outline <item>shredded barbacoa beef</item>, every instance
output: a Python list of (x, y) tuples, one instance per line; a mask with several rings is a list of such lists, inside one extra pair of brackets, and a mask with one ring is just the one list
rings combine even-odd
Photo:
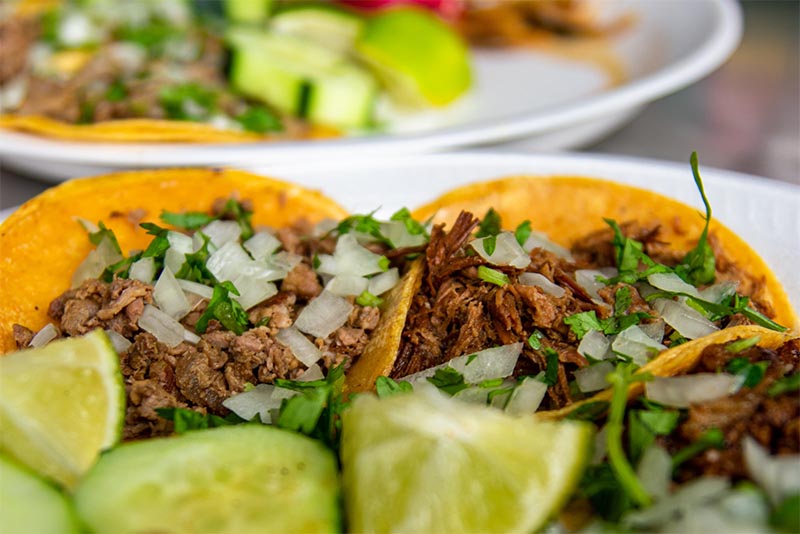
[[(53, 301), (48, 313), (64, 336), (77, 336), (98, 328), (114, 331), (133, 342), (131, 346), (119, 355), (127, 397), (127, 411), (123, 437), (128, 440), (170, 434), (173, 423), (159, 416), (155, 409), (172, 407), (189, 408), (199, 412), (226, 415), (229, 411), (222, 406), (223, 400), (245, 389), (246, 384), (272, 383), (276, 378), (297, 379), (307, 367), (294, 357), (290, 349), (273, 339), (279, 329), (291, 326), (305, 305), (322, 291), (320, 280), (309, 264), (315, 253), (332, 253), (336, 240), (309, 238), (312, 226), (303, 220), (293, 226), (281, 229), (276, 233), (285, 250), (302, 255), (304, 259), (284, 279), (277, 294), (248, 311), (248, 318), (255, 327), (238, 336), (212, 319), (207, 330), (196, 345), (184, 342), (172, 349), (138, 327), (138, 320), (147, 304), (152, 302), (153, 286), (134, 280), (118, 278), (109, 283), (98, 280), (87, 280), (78, 287), (67, 291)], [(379, 308), (359, 306), (351, 297), (353, 309), (345, 324), (324, 339), (313, 339), (322, 354), (320, 365), (325, 371), (341, 363), (348, 368), (364, 349), (371, 331), (377, 327), (380, 316)], [(192, 330), (208, 302), (201, 299), (181, 323)], [(34, 333), (19, 324), (14, 326), (15, 337), (20, 348), (26, 347)]]
[[(546, 369), (545, 347), (558, 352), (560, 364), (557, 383), (549, 389), (541, 409), (555, 409), (571, 403), (573, 399), (569, 384), (573, 372), (590, 364), (577, 350), (579, 340), (563, 319), (578, 312), (595, 311), (599, 319), (610, 317), (614, 308), (616, 290), (625, 285), (630, 289), (631, 303), (626, 313), (644, 312), (656, 318), (658, 314), (641, 296), (636, 287), (620, 283), (599, 290), (603, 302), (595, 302), (575, 280), (575, 270), (616, 266), (611, 228), (594, 232), (576, 242), (571, 251), (574, 262), (537, 247), (530, 252), (531, 264), (524, 269), (490, 264), (478, 255), (467, 253), (467, 246), (479, 221), (471, 214), (462, 212), (448, 232), (442, 224), (434, 227), (425, 254), (425, 276), (421, 290), (414, 298), (408, 316), (398, 356), (391, 376), (397, 379), (448, 361), (453, 358), (497, 346), (526, 340), (536, 329), (543, 334), (542, 349), (535, 350), (525, 343), (513, 376), (534, 375)], [(659, 239), (659, 226), (655, 224), (624, 223), (620, 226), (624, 234), (643, 243), (645, 252), (656, 261), (672, 267), (684, 257)], [(718, 280), (739, 280), (741, 293), (754, 293), (753, 304), (762, 311), (771, 312), (758, 300), (758, 281), (727, 260), (717, 251)], [(519, 284), (516, 278), (524, 272), (538, 272), (566, 291), (562, 297), (554, 297), (538, 287)], [(476, 273), (480, 264), (501, 271), (510, 278), (510, 283), (503, 287), (481, 280)], [(748, 323), (746, 318), (737, 315), (722, 320), (720, 326)], [(663, 343), (669, 346), (672, 329), (667, 325)]]
[(744, 387), (735, 394), (712, 401), (696, 404), (689, 407), (687, 416), (674, 432), (661, 441), (671, 454), (696, 441), (704, 432), (716, 428), (724, 433), (724, 449), (709, 449), (684, 464), (677, 474), (678, 479), (685, 481), (699, 476), (708, 475), (728, 476), (736, 480), (749, 477), (742, 453), (742, 439), (749, 435), (773, 455), (796, 454), (800, 451), (800, 398), (795, 390), (771, 397), (767, 392), (775, 381), (800, 371), (800, 340), (794, 339), (784, 344), (776, 350), (753, 347), (738, 353), (730, 353), (723, 344), (706, 347), (697, 365), (691, 372), (714, 372), (725, 371), (727, 364), (734, 358), (746, 358), (750, 363), (769, 362), (763, 378), (754, 388)]

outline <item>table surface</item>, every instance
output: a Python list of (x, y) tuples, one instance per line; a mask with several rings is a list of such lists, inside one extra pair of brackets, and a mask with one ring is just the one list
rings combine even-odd
[[(713, 74), (694, 85), (649, 105), (632, 121), (598, 143), (588, 146), (584, 150), (598, 153), (628, 155), (674, 161), (686, 161), (693, 150), (699, 151), (704, 165), (733, 170), (800, 185), (800, 64), (797, 53), (800, 48), (800, 0), (747, 0), (742, 2), (745, 18), (745, 31), (741, 45), (728, 62)], [(4, 169), (0, 161), (0, 209), (18, 205), (51, 185)], [(529, 151), (523, 140), (487, 148), (493, 150)]]

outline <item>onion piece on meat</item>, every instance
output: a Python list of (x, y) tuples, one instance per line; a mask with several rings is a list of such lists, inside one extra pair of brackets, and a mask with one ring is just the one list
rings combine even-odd
[(185, 341), (194, 345), (200, 342), (201, 338), (196, 334), (188, 329), (184, 328), (183, 335)]
[(325, 377), (321, 368), (317, 362), (306, 369), (302, 375), (296, 381), (305, 382), (319, 380), (323, 379)]
[(170, 347), (175, 347), (184, 341), (184, 335), (185, 329), (180, 323), (153, 305), (146, 304), (138, 322), (139, 327), (155, 336), (157, 340), (165, 344)]
[(718, 304), (725, 301), (736, 293), (739, 283), (732, 281), (724, 281), (710, 286), (700, 291), (700, 296), (701, 300)]
[(113, 330), (107, 329), (106, 328), (105, 332), (112, 344), (115, 350), (119, 354), (125, 352), (133, 343), (120, 334)]
[(539, 248), (553, 253), (562, 258), (572, 261), (573, 259), (570, 251), (566, 248), (550, 240), (546, 234), (540, 232), (532, 231), (530, 235), (522, 247), (525, 252), (529, 254), (534, 248)]
[(646, 335), (638, 326), (634, 325), (626, 329), (619, 333), (611, 344), (611, 348), (615, 353), (624, 355), (632, 359), (634, 363), (640, 366), (644, 365), (653, 357), (667, 348), (667, 347)]
[(360, 244), (352, 234), (346, 234), (339, 237), (334, 253), (334, 257), (336, 265), (336, 272), (329, 274), (343, 274), (359, 276), (365, 276), (382, 272), (385, 270), (381, 267), (380, 263), (383, 256), (374, 253)]
[(346, 275), (336, 275), (325, 285), (325, 290), (337, 296), (358, 296), (367, 289), (369, 283), (368, 279), (362, 276)]
[(653, 273), (646, 278), (650, 285), (660, 290), (675, 293), (680, 293), (693, 296), (699, 298), (700, 294), (697, 288), (686, 282), (674, 273)]
[(662, 342), (664, 337), (665, 331), (665, 322), (662, 318), (657, 320), (650, 323), (638, 324), (639, 328), (649, 337), (658, 342)]
[(592, 392), (604, 389), (609, 386), (606, 377), (609, 373), (613, 372), (615, 367), (611, 361), (606, 360), (580, 369), (573, 373), (580, 391), (586, 393)]
[[(475, 251), (485, 260), (495, 265), (508, 266), (512, 266), (521, 269), (527, 267), (531, 261), (530, 257), (518, 243), (513, 233), (509, 232), (502, 232), (492, 238), (486, 237), (473, 240), (469, 243)], [(490, 239), (495, 239), (495, 247), (490, 255), (485, 247), (485, 242)]]
[(15, 109), (19, 107), (25, 99), (28, 91), (28, 78), (23, 74), (6, 83), (0, 87), (0, 108), (7, 112)]
[(480, 386), (472, 386), (461, 390), (456, 393), (453, 398), (463, 402), (474, 404), (486, 405), (488, 402), (488, 396), (491, 389), (479, 387)]
[(80, 286), (86, 279), (96, 279), (100, 277), (108, 266), (118, 262), (123, 259), (122, 255), (117, 251), (113, 243), (108, 237), (104, 236), (94, 250), (90, 251), (86, 258), (78, 267), (73, 275), (72, 284), (73, 288)]
[(145, 257), (147, 258), (142, 258), (132, 263), (129, 272), (129, 279), (137, 280), (147, 284), (151, 284), (155, 276), (156, 271), (155, 262), (153, 257)]
[(238, 277), (232, 282), (241, 295), (232, 297), (246, 310), (248, 310), (278, 293), (278, 290), (274, 283), (262, 279), (249, 276), (243, 274)]
[(505, 411), (513, 415), (529, 415), (534, 413), (540, 405), (547, 391), (547, 385), (543, 382), (532, 377), (526, 377), (513, 389), (505, 406)]
[(662, 447), (653, 442), (644, 452), (640, 460), (636, 470), (637, 476), (645, 489), (651, 496), (658, 500), (667, 497), (672, 477), (672, 459), (668, 452)]
[(48, 323), (33, 336), (28, 346), (34, 348), (43, 346), (59, 336), (59, 331), (52, 323)]
[(265, 261), (282, 246), (280, 241), (273, 235), (266, 231), (260, 231), (255, 233), (252, 237), (243, 243), (243, 247), (248, 251), (255, 260), (260, 261)]
[(334, 276), (338, 273), (338, 269), (336, 259), (331, 255), (325, 254), (321, 254), (317, 256), (319, 264), (316, 270), (318, 273), (331, 275)]
[(684, 337), (688, 339), (696, 339), (703, 337), (719, 330), (717, 326), (696, 310), (690, 307), (684, 303), (667, 299), (656, 299), (654, 303), (654, 307), (661, 315), (665, 322), (675, 329)]
[(703, 476), (680, 486), (673, 494), (657, 501), (650, 507), (627, 513), (622, 520), (623, 526), (628, 529), (632, 529), (648, 531), (657, 530), (655, 527), (663, 525), (677, 517), (683, 516), (688, 510), (702, 507), (719, 498), (729, 491), (730, 483), (727, 478), (712, 476)]
[(249, 267), (254, 263), (244, 249), (236, 241), (229, 241), (209, 256), (206, 265), (207, 269), (220, 281), (231, 281), (245, 271), (245, 266)]
[(337, 329), (344, 325), (353, 309), (353, 305), (348, 301), (327, 291), (324, 291), (314, 299), (301, 311), (296, 320), (294, 326), (299, 330), (319, 338), (325, 338)]
[(180, 320), (192, 309), (181, 287), (178, 283), (171, 270), (166, 266), (162, 272), (153, 289), (153, 300), (160, 310), (175, 319)]
[(563, 297), (565, 293), (565, 289), (553, 283), (543, 275), (539, 273), (526, 272), (519, 275), (518, 279), (520, 284), (530, 286), (540, 287), (544, 292), (557, 298)]
[(186, 260), (186, 254), (192, 254), (194, 246), (192, 237), (173, 231), (167, 232), (167, 239), (170, 245), (165, 254), (164, 265), (175, 273), (179, 272)]
[(448, 362), (429, 368), (401, 378), (411, 383), (424, 382), (426, 378), (434, 376), (437, 370), (447, 367), (451, 367), (462, 374), (466, 383), (471, 384), (478, 384), (486, 380), (509, 377), (512, 373), (522, 349), (522, 342), (486, 349), (477, 353), (460, 356), (452, 359)]
[(386, 238), (390, 240), (394, 248), (413, 247), (423, 245), (428, 241), (424, 234), (411, 234), (403, 221), (388, 221), (380, 223), (381, 232)]
[(647, 398), (668, 406), (683, 408), (688, 407), (692, 404), (712, 401), (729, 395), (735, 392), (740, 385), (740, 380), (736, 376), (725, 373), (698, 373), (689, 375), (670, 377), (656, 377), (651, 381), (646, 382), (645, 389)]
[(577, 352), (583, 356), (598, 359), (606, 359), (614, 356), (610, 350), (611, 342), (603, 333), (597, 330), (590, 330), (585, 334), (577, 348)]
[(370, 294), (378, 296), (392, 289), (399, 281), (399, 270), (396, 268), (391, 268), (386, 271), (378, 274), (369, 279), (368, 287), (367, 290)]
[(222, 403), (224, 407), (230, 410), (239, 417), (247, 421), (251, 421), (257, 414), (263, 423), (269, 423), (271, 419), (270, 411), (274, 409), (279, 409), (283, 399), (272, 397), (276, 386), (269, 384), (258, 384), (252, 389), (232, 396), (224, 400)]
[(765, 491), (774, 505), (778, 504), (788, 497), (800, 493), (800, 455), (796, 454), (775, 456), (772, 455), (750, 436), (745, 436), (742, 446), (744, 459), (748, 471), (752, 477)]
[(241, 234), (241, 228), (236, 221), (222, 220), (214, 220), (200, 230), (203, 234), (207, 236), (215, 246), (219, 248), (228, 243), (238, 241)]
[(290, 327), (279, 330), (275, 337), (280, 343), (288, 347), (296, 358), (308, 367), (313, 365), (323, 356), (315, 344), (306, 338), (304, 334), (291, 325)]
[(595, 299), (601, 300), (598, 291), (606, 286), (606, 284), (598, 280), (597, 277), (606, 278), (612, 278), (618, 274), (617, 269), (612, 267), (598, 269), (584, 269), (575, 271), (575, 278), (577, 283), (586, 290), (587, 293)]
[(186, 292), (194, 294), (206, 299), (211, 299), (213, 295), (213, 288), (209, 286), (188, 280), (177, 279), (178, 285)]

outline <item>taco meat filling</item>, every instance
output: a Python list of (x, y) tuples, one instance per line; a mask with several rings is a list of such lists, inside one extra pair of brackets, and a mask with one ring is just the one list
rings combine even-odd
[[(157, 235), (147, 250), (105, 267), (100, 278), (88, 277), (53, 300), (48, 311), (60, 336), (80, 336), (100, 327), (109, 334), (118, 351), (128, 400), (124, 439), (134, 439), (171, 434), (174, 425), (155, 410), (163, 408), (186, 408), (205, 414), (228, 415), (224, 400), (260, 384), (272, 384), (276, 379), (313, 380), (340, 366), (345, 370), (360, 356), (381, 317), (379, 297), (399, 281), (398, 267), (390, 267), (391, 246), (362, 237), (363, 247), (348, 231), (347, 222), (313, 225), (301, 220), (290, 227), (275, 229), (248, 229), (250, 208), (248, 202), (219, 201), (213, 214), (166, 214), (179, 217), (201, 216), (207, 224), (196, 232), (168, 230), (146, 222), (148, 231)], [(177, 312), (170, 311), (169, 293), (162, 290), (171, 280), (188, 306)], [(21, 325), (14, 325), (14, 333), (19, 349), (30, 345), (35, 333)], [(136, 265), (151, 258), (164, 267), (140, 280)], [(100, 239), (96, 252), (102, 250), (114, 234), (102, 227), (91, 235)], [(180, 330), (177, 341), (169, 336), (170, 323)], [(182, 222), (162, 216), (164, 221), (178, 227)], [(394, 253), (396, 266), (402, 266), (404, 258)], [(174, 258), (182, 243), (191, 247)], [(405, 227), (401, 221), (394, 226), (402, 232)], [(252, 277), (237, 274), (243, 271), (255, 273)], [(258, 297), (248, 296), (255, 286)], [(160, 252), (148, 258), (148, 250)], [(315, 376), (303, 378), (310, 369)], [(91, 256), (78, 271), (91, 263)]]
[[(434, 227), (424, 258), (425, 270), (421, 289), (415, 296), (408, 315), (400, 349), (391, 377), (397, 380), (489, 348), (524, 342), (512, 376), (552, 376), (540, 409), (558, 409), (607, 386), (603, 378), (616, 361), (632, 361), (640, 366), (665, 349), (725, 327), (761, 322), (773, 313), (767, 303), (759, 299), (759, 276), (739, 268), (716, 249), (716, 269), (709, 281), (694, 285), (683, 280), (693, 278), (680, 269), (687, 253), (674, 250), (659, 239), (659, 223), (629, 223), (589, 234), (566, 250), (520, 224), (516, 232), (500, 232), (498, 215), (491, 210), (483, 221), (463, 211), (447, 232), (442, 224)], [(597, 364), (605, 369), (593, 381), (586, 379)], [(718, 249), (712, 234), (709, 238), (710, 248)], [(642, 266), (648, 266), (652, 273), (647, 277)], [(638, 254), (633, 260), (620, 254)], [(620, 258), (629, 266), (620, 268)], [(548, 366), (558, 365), (557, 374)]]

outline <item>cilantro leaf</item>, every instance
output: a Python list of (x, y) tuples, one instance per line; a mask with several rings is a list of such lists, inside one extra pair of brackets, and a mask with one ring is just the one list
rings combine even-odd
[(622, 286), (615, 292), (614, 315), (620, 316), (625, 314), (626, 310), (631, 306), (632, 301), (631, 290), (629, 286)]
[(713, 283), (715, 279), (715, 258), (714, 253), (708, 241), (708, 232), (712, 214), (711, 207), (704, 190), (702, 179), (699, 173), (699, 166), (697, 152), (692, 152), (690, 159), (690, 163), (695, 183), (700, 193), (705, 209), (705, 225), (697, 244), (694, 248), (687, 253), (680, 264), (674, 270), (683, 280), (696, 286)]
[(161, 417), (168, 420), (173, 421), (175, 433), (182, 434), (188, 431), (205, 429), (238, 424), (247, 422), (233, 414), (225, 417), (225, 418), (211, 414), (205, 414), (189, 409), (183, 408), (171, 407), (169, 408), (156, 408), (155, 411)]
[(677, 426), (681, 414), (675, 410), (650, 409), (652, 410), (630, 410), (628, 416), (628, 451), (632, 462), (638, 463), (646, 449), (653, 443), (657, 435), (669, 435)]
[[(645, 279), (651, 274), (659, 272), (672, 272), (669, 267), (656, 263), (643, 250), (643, 244), (633, 239), (625, 237), (617, 223), (611, 219), (603, 219), (612, 228), (614, 235), (612, 242), (616, 252), (616, 261), (619, 274), (613, 278), (601, 280), (607, 284), (622, 282), (632, 284), (640, 280)], [(641, 270), (639, 268), (642, 263), (646, 268)]]
[(180, 228), (188, 230), (196, 230), (210, 223), (217, 218), (202, 212), (191, 212), (176, 213), (163, 210), (160, 215), (160, 219), (167, 224)]
[(730, 372), (742, 378), (742, 387), (752, 388), (760, 383), (764, 376), (767, 368), (770, 362), (763, 361), (751, 363), (748, 358), (741, 357), (731, 359), (728, 363), (726, 368)]
[(455, 395), (458, 392), (469, 387), (465, 382), (462, 374), (452, 367), (445, 367), (443, 368), (437, 369), (433, 377), (428, 377), (427, 380), (439, 389), (451, 395)]
[(128, 95), (128, 91), (124, 84), (121, 80), (117, 79), (111, 83), (106, 91), (105, 95), (105, 99), (110, 102), (118, 102), (122, 101), (126, 99)]
[(240, 240), (245, 241), (254, 235), (254, 230), (252, 224), (253, 211), (245, 207), (245, 205), (234, 198), (230, 198), (225, 204), (219, 216), (220, 219), (230, 219), (235, 221), (239, 225), (241, 232)]
[(558, 379), (559, 361), (559, 355), (555, 350), (547, 346), (543, 351), (546, 358), (546, 369), (542, 381), (549, 386), (552, 386), (556, 384)]
[(707, 430), (694, 442), (675, 453), (672, 459), (672, 466), (674, 470), (687, 461), (710, 448), (723, 449), (725, 445), (724, 436), (723, 432), (717, 428), (712, 428)]
[(301, 394), (284, 400), (280, 409), (277, 424), (280, 427), (310, 435), (316, 427), (328, 400), (330, 391), (328, 386), (305, 389)]
[(185, 260), (181, 267), (175, 275), (178, 278), (196, 282), (208, 285), (214, 284), (217, 282), (216, 278), (208, 269), (206, 265), (209, 255), (209, 250), (210, 238), (204, 234), (199, 233), (203, 240), (203, 244), (201, 248), (193, 253), (185, 254)]
[(103, 222), (99, 220), (98, 225), (99, 231), (89, 233), (89, 241), (96, 246), (98, 246), (102, 242), (103, 238), (106, 238), (118, 254), (122, 254), (121, 248), (113, 231), (105, 226)]
[(514, 233), (516, 240), (520, 246), (524, 246), (530, 236), (532, 232), (531, 223), (529, 220), (525, 220), (517, 226)]
[(496, 249), (497, 235), (493, 235), (491, 236), (487, 236), (482, 242), (485, 251), (488, 255), (492, 255)]
[(754, 337), (740, 339), (729, 343), (725, 347), (726, 351), (730, 353), (736, 354), (754, 346), (758, 344), (761, 340), (760, 336), (752, 336)]
[(591, 311), (581, 312), (565, 317), (562, 321), (568, 325), (579, 340), (583, 338), (590, 330), (596, 330), (604, 332), (608, 325), (608, 321), (604, 320), (598, 319), (594, 310)]
[(173, 120), (180, 120), (197, 121), (206, 119), (211, 116), (216, 107), (217, 95), (214, 91), (205, 88), (197, 83), (193, 82), (164, 87), (159, 94), (159, 102), (167, 117)]
[(197, 321), (195, 328), (197, 332), (201, 334), (206, 332), (209, 320), (214, 319), (218, 320), (225, 328), (239, 335), (243, 334), (249, 325), (247, 314), (240, 304), (229, 296), (232, 293), (238, 296), (239, 292), (231, 282), (226, 281), (219, 284), (214, 287), (213, 294), (206, 309)]
[(385, 398), (399, 393), (412, 392), (414, 387), (409, 382), (405, 381), (397, 382), (390, 378), (385, 376), (379, 376), (376, 381), (376, 392), (379, 398)]
[(337, 226), (335, 230), (339, 236), (353, 231), (370, 235), (379, 242), (391, 247), (393, 246), (391, 242), (382, 232), (380, 222), (373, 216), (376, 210), (365, 215), (352, 215), (342, 220)]
[(403, 222), (409, 234), (414, 235), (423, 235), (427, 238), (429, 235), (424, 225), (414, 219), (407, 208), (403, 207), (391, 216), (389, 220)]
[(477, 270), (478, 276), (481, 280), (500, 286), (505, 286), (510, 282), (509, 277), (500, 271), (480, 265)]
[(609, 406), (609, 402), (605, 401), (592, 401), (580, 405), (569, 413), (566, 417), (567, 419), (593, 421), (597, 419), (608, 411)]
[(784, 498), (774, 509), (769, 519), (769, 523), (779, 531), (789, 533), (796, 532), (800, 532), (800, 493), (795, 493)]
[(365, 289), (356, 299), (356, 303), (361, 306), (368, 307), (377, 307), (381, 305), (384, 300), (370, 293)]
[(479, 224), (477, 232), (474, 236), (477, 238), (495, 236), (501, 232), (501, 216), (492, 208), (489, 209), (483, 219)]
[(798, 372), (775, 381), (768, 390), (768, 396), (773, 397), (786, 393), (800, 390), (800, 372)]
[(259, 133), (282, 131), (284, 128), (282, 122), (279, 117), (263, 106), (250, 106), (247, 110), (235, 117), (235, 120), (242, 126), (244, 130)]
[(544, 335), (539, 329), (535, 329), (528, 338), (527, 342), (532, 349), (537, 350), (541, 349), (541, 341), (544, 337)]

